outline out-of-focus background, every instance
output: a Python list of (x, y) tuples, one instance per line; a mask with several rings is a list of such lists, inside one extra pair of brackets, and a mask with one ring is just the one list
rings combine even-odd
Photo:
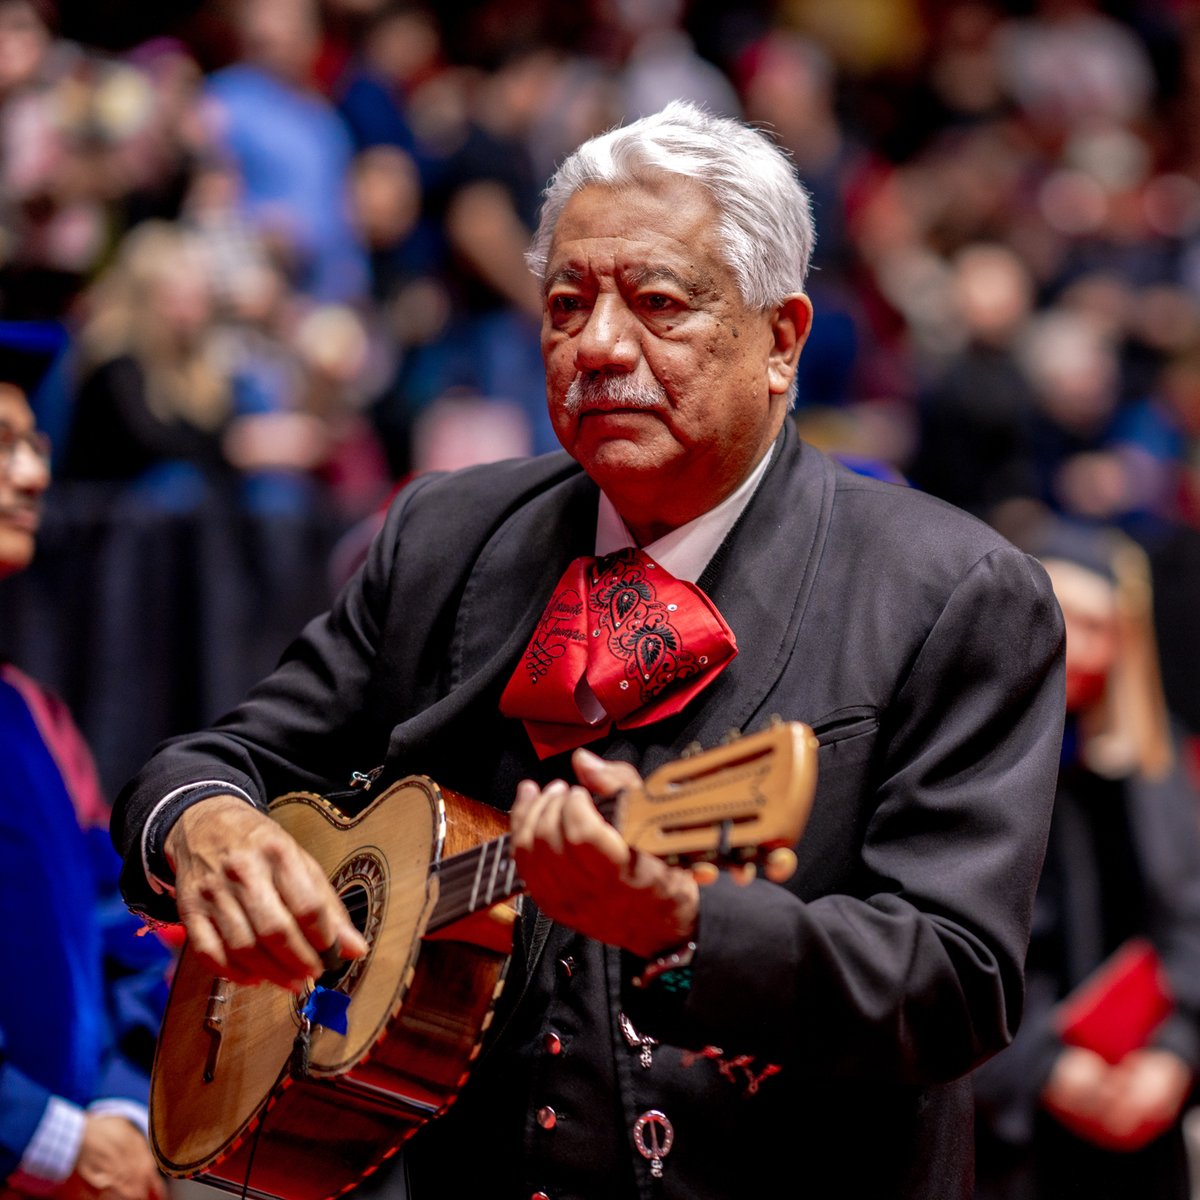
[(582, 138), (680, 97), (766, 125), (789, 151), (814, 198), (820, 239), (810, 288), (817, 319), (802, 362), (797, 420), (805, 437), (863, 470), (900, 477), (1017, 534), (1046, 509), (1120, 527), (1149, 552), (1167, 699), (1194, 745), (1200, 726), (1200, 4), (1193, 0), (739, 0), (469, 0), (437, 6), (369, 0), (0, 0), (0, 347), (28, 358), (38, 421), (52, 435), (54, 477), (35, 567), (0, 591), (4, 650), (68, 700), (112, 794), (164, 736), (205, 723), (235, 702), (346, 576), (395, 486), (416, 472), (554, 448), (543, 406), (536, 289), (521, 260), (547, 175)]

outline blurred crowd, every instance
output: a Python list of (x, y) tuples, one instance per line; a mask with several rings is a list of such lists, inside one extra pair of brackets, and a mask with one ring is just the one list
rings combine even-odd
[(416, 471), (556, 448), (544, 412), (536, 287), (522, 260), (544, 179), (582, 138), (681, 96), (766, 126), (789, 151), (815, 202), (819, 239), (811, 288), (817, 318), (802, 364), (796, 419), (807, 439), (864, 468), (897, 476), (976, 513), (1016, 537), (1046, 510), (1121, 528), (1152, 556), (1167, 694), (1192, 733), (1200, 729), (1200, 635), (1188, 609), (1200, 580), (1200, 12), (1195, 1), (788, 0), (732, 5), (696, 0), (596, 0), (575, 6), (488, 0), (449, 7), (391, 0), (252, 0), (166, 4), (152, 23), (135, 5), (56, 6), (49, 0), (0, 0), (0, 339), (42, 339), (54, 360), (33, 399), (53, 441), (56, 478), (117, 487), (153, 511), (188, 512), (214, 491), (248, 513), (332, 513), (347, 529), (377, 510), (398, 483)]
[[(975, 514), (1031, 549), (1064, 519), (1135, 562), (1149, 736), (1114, 740), (1093, 696), (1064, 769), (1068, 796), (1105, 792), (1115, 778), (1158, 781), (1138, 750), (1112, 770), (1079, 747), (1171, 746), (1200, 781), (1200, 155), (1200, 0), (585, 0), (471, 0), (453, 6), (402, 0), (180, 0), (155, 5), (0, 0), (0, 346), (38, 362), (25, 381), (41, 428), (50, 433), (53, 477), (40, 556), (4, 623), (8, 648), (69, 698), (111, 791), (162, 737), (208, 721), (236, 698), (351, 567), (387, 498), (413, 473), (556, 449), (544, 408), (539, 291), (523, 260), (545, 179), (583, 138), (681, 97), (767, 127), (792, 156), (817, 212), (813, 331), (802, 358), (795, 418), (804, 437), (856, 468), (923, 488)], [(1084, 564), (1108, 589), (1098, 607), (1115, 631), (1127, 577), (1093, 546)]]

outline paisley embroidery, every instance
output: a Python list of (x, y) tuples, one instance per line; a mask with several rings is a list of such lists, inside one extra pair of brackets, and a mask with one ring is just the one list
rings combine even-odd
[(674, 682), (695, 675), (699, 668), (696, 656), (684, 648), (682, 635), (670, 619), (668, 604), (657, 600), (657, 590), (649, 578), (657, 568), (636, 558), (633, 550), (623, 550), (598, 561), (589, 596), (589, 606), (598, 616), (598, 625), (608, 632), (607, 645), (610, 652), (625, 663), (624, 676), (638, 689), (639, 703), (645, 703), (655, 698)]
[(679, 712), (714, 679), (737, 653), (735, 636), (707, 596), (695, 584), (677, 579), (638, 549), (631, 548), (600, 559), (585, 557), (573, 560), (559, 582), (499, 700), (502, 713), (522, 720), (540, 758), (601, 738), (615, 722), (622, 729), (639, 727)]

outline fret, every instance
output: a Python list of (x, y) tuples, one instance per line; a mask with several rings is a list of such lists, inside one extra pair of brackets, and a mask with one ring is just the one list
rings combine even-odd
[(468, 913), (476, 911), (479, 906), (477, 900), (486, 858), (487, 847), (490, 843), (485, 842), (479, 848), (478, 859), (472, 888), (466, 909)]
[(484, 907), (489, 906), (496, 901), (496, 884), (500, 866), (505, 856), (507, 838), (502, 836), (494, 842), (496, 850), (493, 861), (492, 869), (488, 887), (488, 899)]

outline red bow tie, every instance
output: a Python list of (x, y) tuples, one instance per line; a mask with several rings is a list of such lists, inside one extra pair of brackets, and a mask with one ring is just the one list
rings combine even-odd
[[(696, 585), (676, 579), (639, 549), (626, 549), (599, 559), (588, 557), (574, 559), (559, 582), (499, 703), (503, 714), (522, 719), (539, 757), (544, 758), (603, 737), (614, 723), (621, 729), (636, 728), (675, 714), (710, 683), (737, 653), (735, 637), (709, 598)], [(585, 680), (598, 705), (580, 687)]]

